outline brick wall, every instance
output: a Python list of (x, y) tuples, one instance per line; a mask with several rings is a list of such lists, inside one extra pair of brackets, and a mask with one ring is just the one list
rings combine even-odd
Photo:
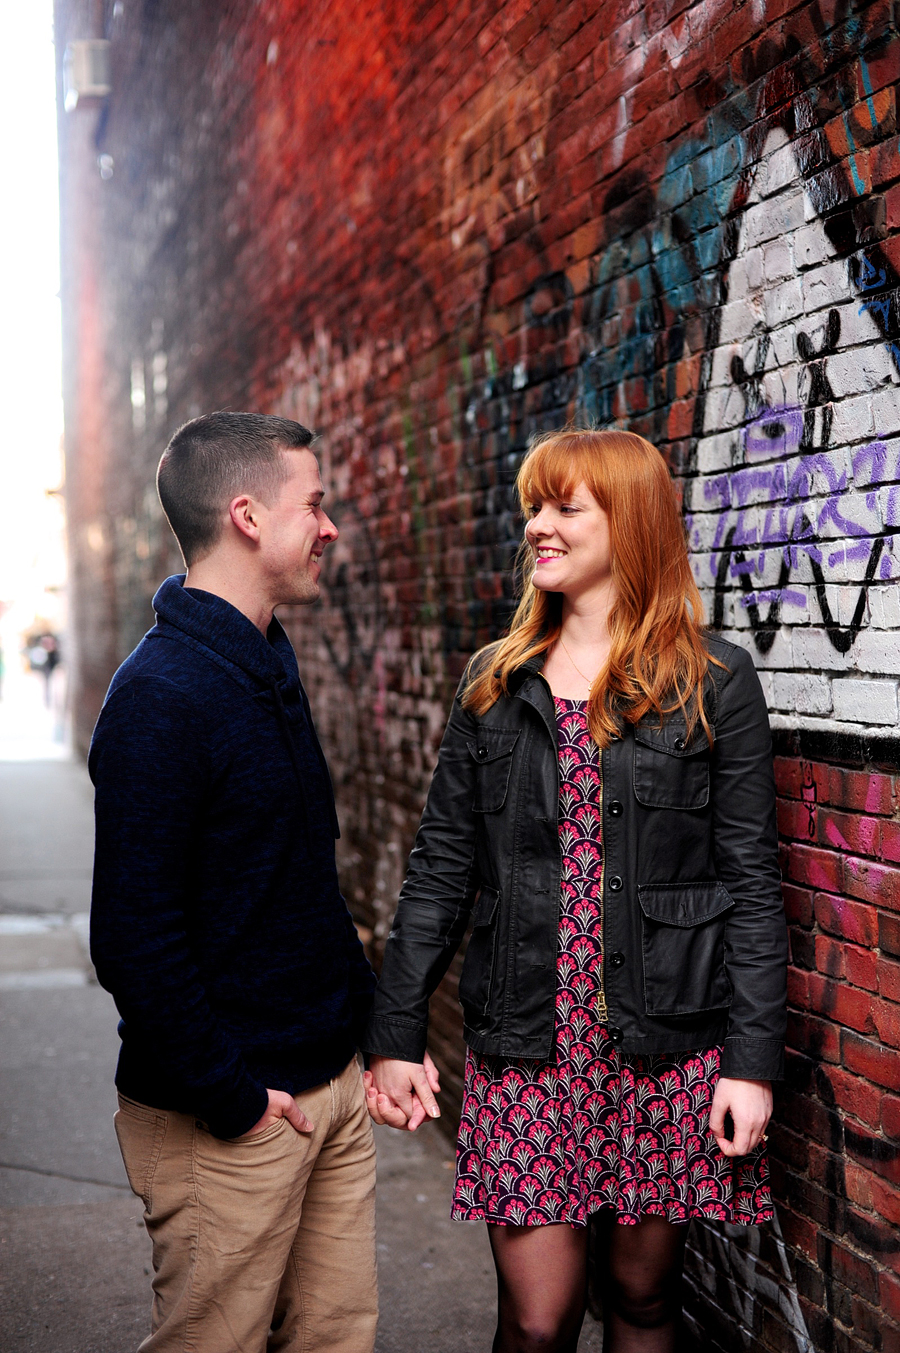
[[(452, 691), (466, 657), (506, 623), (517, 522), (508, 488), (530, 433), (580, 415), (633, 427), (664, 449), (681, 491), (698, 580), (714, 623), (752, 652), (767, 690), (778, 753), (786, 896), (792, 932), (790, 1075), (771, 1130), (779, 1225), (753, 1234), (698, 1226), (691, 1258), (691, 1314), (699, 1347), (900, 1351), (900, 824), (894, 778), (900, 769), (898, 550), (900, 174), (896, 117), (900, 38), (894, 4), (568, 0), (414, 4), (265, 0), (256, 4), (57, 0), (58, 40), (103, 35), (112, 42), (112, 97), (61, 117), (68, 492), (78, 650), (76, 725), (85, 742), (111, 669), (152, 621), (149, 596), (178, 560), (152, 493), (153, 467), (173, 427), (199, 410), (225, 406), (287, 413), (322, 430), (322, 469), (341, 534), (326, 572), (325, 605), (290, 622), (335, 776), (342, 820), (341, 867), (348, 896), (377, 953), (392, 911)], [(434, 1042), (453, 1100), (461, 1068), (453, 973), (435, 1000)]]

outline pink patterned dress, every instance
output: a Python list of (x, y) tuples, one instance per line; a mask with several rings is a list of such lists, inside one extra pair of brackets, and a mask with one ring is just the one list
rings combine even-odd
[(721, 1048), (668, 1055), (621, 1055), (596, 1017), (602, 951), (600, 766), (597, 748), (589, 734), (584, 702), (556, 698), (560, 776), (559, 829), (562, 858), (555, 1060), (545, 1063), (468, 1054), (452, 1214), (453, 1219), (531, 1225), (565, 1222), (584, 1226), (591, 1212), (614, 1208), (620, 1223), (635, 1224), (649, 1214), (680, 1223), (696, 1217), (756, 1225), (772, 1218), (767, 1156), (762, 1146), (749, 1156), (731, 1160), (722, 1155), (707, 1125), (719, 1069)]

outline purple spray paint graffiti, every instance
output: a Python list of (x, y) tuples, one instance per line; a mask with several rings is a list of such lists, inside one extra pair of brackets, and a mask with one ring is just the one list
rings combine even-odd
[(808, 194), (792, 143), (780, 127), (770, 132), (750, 182), (722, 282), (722, 304), (706, 362), (695, 454), (685, 482), (686, 515), (697, 579), (713, 624), (756, 654), (773, 711), (784, 710), (791, 725), (897, 727), (896, 577), (900, 569), (900, 347), (886, 338), (892, 326), (891, 298), (880, 293), (888, 274), (865, 253), (841, 258)]

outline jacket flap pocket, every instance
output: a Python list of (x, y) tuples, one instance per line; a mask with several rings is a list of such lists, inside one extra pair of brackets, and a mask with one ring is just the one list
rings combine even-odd
[(638, 884), (638, 895), (641, 908), (647, 919), (665, 925), (685, 928), (700, 925), (723, 913), (734, 905), (733, 900), (720, 881), (711, 881), (673, 885)]
[(480, 727), (477, 734), (477, 739), (466, 744), (470, 754), (478, 764), (486, 764), (511, 754), (521, 730), (499, 729)]
[(700, 723), (695, 725), (688, 740), (687, 727), (684, 717), (679, 715), (667, 717), (660, 729), (656, 716), (649, 716), (634, 726), (634, 737), (636, 742), (659, 752), (676, 757), (688, 757), (707, 750), (709, 746), (708, 736)]
[(482, 887), (473, 911), (473, 927), (478, 928), (492, 925), (501, 895), (497, 889), (489, 887)]

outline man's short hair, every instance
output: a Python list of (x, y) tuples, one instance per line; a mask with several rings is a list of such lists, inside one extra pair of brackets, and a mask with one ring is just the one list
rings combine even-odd
[(241, 493), (249, 493), (270, 507), (276, 501), (288, 473), (281, 451), (310, 447), (314, 435), (299, 423), (282, 417), (241, 412), (212, 412), (188, 421), (175, 432), (161, 458), (157, 474), (157, 488), (161, 504), (189, 568), (210, 552), (220, 537), (228, 504)]

